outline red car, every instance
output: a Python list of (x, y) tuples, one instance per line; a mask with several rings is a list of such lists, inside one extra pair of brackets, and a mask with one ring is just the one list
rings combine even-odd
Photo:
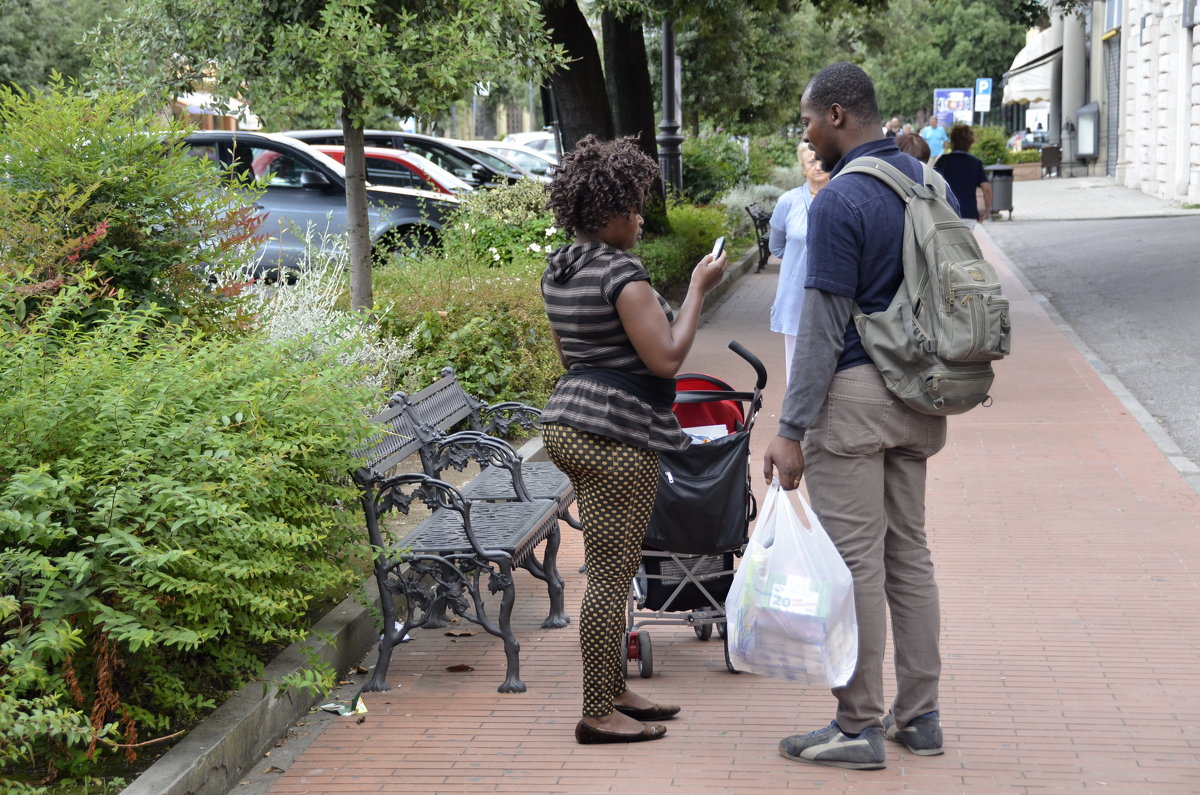
[[(364, 147), (367, 164), (367, 179), (371, 184), (428, 190), (453, 195), (459, 195), (473, 191), (472, 186), (454, 174), (420, 155), (403, 150), (377, 147)], [(315, 149), (344, 164), (345, 152), (344, 145), (314, 145)]]

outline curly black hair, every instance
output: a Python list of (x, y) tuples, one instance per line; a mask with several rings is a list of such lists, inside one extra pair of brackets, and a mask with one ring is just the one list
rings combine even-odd
[(575, 149), (564, 157), (549, 188), (550, 197), (548, 204), (558, 223), (569, 235), (594, 232), (612, 218), (642, 208), (660, 174), (658, 165), (638, 147), (636, 138), (631, 137), (602, 142), (591, 134), (578, 143)]

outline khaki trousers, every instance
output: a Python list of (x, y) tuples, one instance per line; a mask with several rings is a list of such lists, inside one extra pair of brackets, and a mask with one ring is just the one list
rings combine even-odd
[(812, 505), (852, 573), (859, 632), (859, 655), (854, 675), (846, 686), (832, 690), (838, 702), (836, 720), (843, 731), (853, 734), (880, 725), (884, 713), (883, 662), (886, 640), (886, 611), (890, 608), (894, 640), (897, 692), (892, 706), (899, 726), (938, 708), (940, 607), (938, 590), (924, 527), (927, 459), (945, 445), (946, 419), (914, 412), (887, 390), (876, 367), (865, 364), (836, 373), (814, 426), (807, 430), (803, 444), (806, 463), (804, 476)]

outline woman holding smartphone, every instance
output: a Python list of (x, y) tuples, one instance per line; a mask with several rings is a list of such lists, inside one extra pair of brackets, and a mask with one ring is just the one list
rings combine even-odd
[(665, 736), (665, 725), (642, 723), (675, 717), (681, 707), (657, 704), (626, 688), (622, 660), (626, 601), (656, 497), (659, 451), (680, 450), (690, 444), (671, 410), (675, 395), (674, 379), (693, 344), (704, 296), (722, 279), (727, 257), (706, 255), (694, 269), (684, 302), (676, 314), (651, 286), (641, 262), (631, 254), (642, 232), (641, 210), (660, 173), (656, 164), (639, 149), (634, 138), (603, 142), (589, 135), (563, 160), (550, 187), (550, 206), (559, 224), (575, 240), (550, 254), (541, 287), (553, 338), (565, 369), (542, 414), (544, 442), (551, 459), (569, 476), (577, 495), (588, 579), (580, 614), (580, 637), (583, 667), (583, 710), (574, 735), (583, 744), (646, 741)]

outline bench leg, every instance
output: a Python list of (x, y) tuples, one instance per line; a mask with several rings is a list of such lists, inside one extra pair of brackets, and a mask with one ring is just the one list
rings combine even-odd
[(521, 565), (536, 577), (546, 582), (550, 603), (550, 613), (541, 625), (543, 629), (562, 628), (568, 626), (571, 620), (565, 610), (564, 583), (557, 569), (556, 560), (561, 538), (560, 533), (557, 529), (547, 537), (543, 559), (539, 562), (532, 553)]
[(476, 585), (470, 588), (475, 603), (476, 613), (475, 622), (492, 634), (503, 640), (507, 666), (505, 679), (497, 689), (500, 693), (511, 693), (526, 692), (526, 685), (519, 679), (519, 654), (520, 646), (511, 628), (511, 615), (516, 596), (511, 563), (498, 561), (499, 572), (495, 571), (488, 567), (489, 577), (488, 589), (493, 593), (503, 591), (498, 619), (499, 627), (487, 618), (477, 582), (480, 571), (475, 572)]
[[(404, 575), (397, 572), (395, 567), (385, 563), (377, 566), (376, 576), (379, 587), (383, 624), (375, 669), (370, 680), (363, 689), (367, 692), (380, 692), (388, 690), (387, 675), (392, 651), (396, 645), (400, 644), (409, 630), (414, 627), (414, 608), (420, 597), (416, 590), (407, 584)], [(398, 592), (404, 595), (406, 607), (406, 618), (402, 626), (398, 626), (395, 600)]]

